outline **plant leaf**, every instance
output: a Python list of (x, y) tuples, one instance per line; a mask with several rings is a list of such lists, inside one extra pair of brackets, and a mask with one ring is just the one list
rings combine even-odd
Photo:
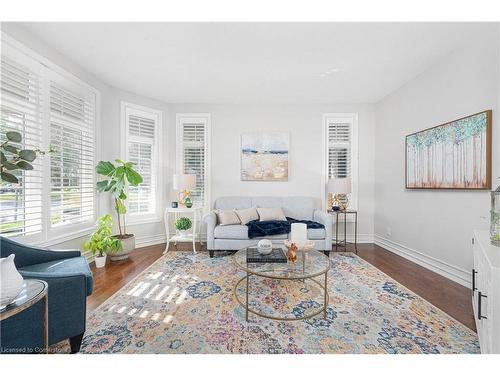
[(143, 179), (141, 175), (131, 168), (127, 168), (126, 171), (126, 176), (128, 181), (132, 186), (136, 186), (143, 182)]
[(7, 145), (9, 144), (3, 146), (3, 148), (4, 150), (13, 154), (17, 154), (19, 150), (19, 149), (11, 145)]
[(6, 134), (7, 139), (12, 142), (18, 143), (22, 142), (22, 136), (19, 132), (13, 131), (7, 131)]
[(4, 153), (1, 150), (0, 153), (0, 161), (3, 165), (4, 162), (7, 162), (7, 158), (6, 158)]
[(120, 200), (125, 200), (127, 199), (127, 195), (122, 191), (119, 197)]
[(17, 167), (23, 170), (33, 170), (33, 166), (29, 163), (23, 160), (19, 161), (16, 164)]
[(115, 167), (111, 162), (107, 161), (100, 161), (96, 167), (96, 171), (98, 174), (107, 176), (113, 173), (115, 169)]
[(105, 181), (100, 181), (96, 183), (96, 188), (98, 192), (102, 192), (107, 190), (106, 189), (108, 185), (108, 180), (103, 180)]
[(3, 165), (5, 169), (10, 170), (14, 170), (18, 169), (16, 165), (7, 161), (3, 161), (5, 162), (2, 162), (2, 166)]
[(22, 150), (19, 152), (19, 156), (20, 158), (29, 162), (33, 162), (36, 158), (37, 156), (35, 152), (31, 150)]
[(118, 199), (117, 198), (115, 208), (117, 212), (117, 213), (122, 215), (126, 213), (126, 207), (123, 202), (122, 200)]
[(18, 181), (17, 177), (10, 173), (6, 172), (1, 172), (0, 176), (3, 181), (11, 183), (18, 183)]

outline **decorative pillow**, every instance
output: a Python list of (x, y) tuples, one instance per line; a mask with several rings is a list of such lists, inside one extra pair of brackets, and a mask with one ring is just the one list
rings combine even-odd
[(242, 225), (246, 225), (248, 222), (259, 219), (259, 215), (256, 209), (257, 208), (247, 208), (249, 209), (236, 210), (235, 212), (239, 218), (241, 222)]
[(220, 209), (220, 211), (216, 211), (217, 216), (219, 225), (236, 225), (241, 224), (241, 222), (238, 216), (235, 212), (234, 210), (221, 211)]
[(257, 208), (257, 211), (259, 215), (260, 219), (260, 221), (267, 221), (271, 220), (282, 221), (286, 221), (286, 218), (281, 208), (277, 207), (278, 208)]

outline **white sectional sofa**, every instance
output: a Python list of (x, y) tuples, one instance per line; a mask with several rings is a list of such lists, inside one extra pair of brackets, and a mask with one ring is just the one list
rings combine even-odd
[[(315, 241), (315, 249), (323, 251), (330, 251), (332, 247), (332, 217), (325, 212), (317, 208), (316, 199), (308, 197), (221, 197), (216, 200), (214, 206), (214, 210), (233, 210), (244, 209), (254, 207), (261, 207), (270, 208), (278, 207), (282, 208), (285, 216), (300, 220), (310, 220), (318, 222), (324, 225), (325, 229), (308, 229), (308, 239)], [(250, 239), (248, 236), (248, 227), (245, 225), (219, 225), (217, 221), (217, 216), (213, 210), (212, 212), (205, 216), (204, 220), (207, 226), (207, 247), (212, 257), (216, 250), (238, 250), (247, 246), (255, 245), (261, 238), (256, 238)], [(273, 243), (282, 244), (284, 239), (288, 238), (289, 234), (267, 236)]]

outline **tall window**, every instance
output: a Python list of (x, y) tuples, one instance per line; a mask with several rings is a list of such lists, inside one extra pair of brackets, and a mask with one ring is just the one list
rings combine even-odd
[[(77, 232), (92, 227), (95, 218), (94, 181), (96, 108), (98, 92), (42, 57), (37, 55), (11, 38), (2, 34), (0, 122), (0, 142), (4, 142), (6, 132), (12, 130), (22, 134), (22, 144), (13, 144), (17, 149), (48, 150), (50, 145), (54, 153), (43, 156), (39, 155), (33, 163), (33, 170), (14, 171), (18, 183), (2, 181), (0, 185), (0, 236), (25, 236), (28, 242), (42, 243), (57, 238), (69, 238)], [(1, 155), (3, 164), (5, 155)]]
[[(42, 142), (41, 101), (40, 76), (21, 63), (2, 56), (1, 63), (1, 96), (0, 119), (0, 143), (6, 142), (6, 131), (16, 131), (22, 134), (22, 144), (11, 144), (18, 149), (28, 148), (33, 149), (41, 148)], [(4, 236), (13, 236), (34, 234), (42, 231), (42, 179), (41, 162), (38, 158), (33, 164), (34, 169), (30, 171), (17, 170), (13, 172), (7, 170), (3, 172), (11, 173), (18, 179), (18, 183), (10, 183), (3, 181), (0, 186), (0, 234)], [(11, 154), (7, 153), (9, 160)]]
[(60, 84), (51, 81), (50, 86), (50, 142), (56, 152), (50, 158), (51, 181), (50, 206), (50, 221), (53, 226), (58, 226), (92, 220), (94, 209), (94, 137), (94, 105), (95, 101), (93, 97), (87, 98), (82, 94), (73, 92), (67, 89)]
[(132, 162), (134, 167), (143, 178), (143, 182), (138, 187), (130, 187), (128, 193), (128, 214), (132, 221), (151, 218), (158, 218), (159, 213), (157, 196), (159, 173), (158, 150), (160, 142), (159, 136), (162, 120), (162, 115), (160, 111), (144, 107), (122, 102), (122, 118), (123, 130), (126, 138), (125, 142), (126, 152), (125, 151), (127, 161)]
[(210, 114), (177, 114), (177, 173), (196, 174), (196, 187), (192, 195), (193, 202), (198, 205), (208, 209), (210, 204), (209, 189), (209, 172), (210, 160), (209, 145), (210, 123)]
[(329, 179), (336, 178), (350, 178), (352, 183), (352, 190), (349, 206), (353, 208), (357, 207), (357, 114), (324, 114), (323, 119), (325, 154), (325, 171), (324, 169), (325, 182), (324, 187)]

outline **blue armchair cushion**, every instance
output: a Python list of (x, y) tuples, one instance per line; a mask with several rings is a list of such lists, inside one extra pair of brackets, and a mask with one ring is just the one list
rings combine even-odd
[(40, 263), (20, 268), (19, 271), (23, 276), (28, 278), (47, 277), (61, 277), (59, 278), (81, 275), (85, 275), (86, 292), (87, 296), (91, 295), (93, 287), (93, 280), (91, 271), (85, 258), (80, 256), (79, 257), (63, 259), (44, 263)]

